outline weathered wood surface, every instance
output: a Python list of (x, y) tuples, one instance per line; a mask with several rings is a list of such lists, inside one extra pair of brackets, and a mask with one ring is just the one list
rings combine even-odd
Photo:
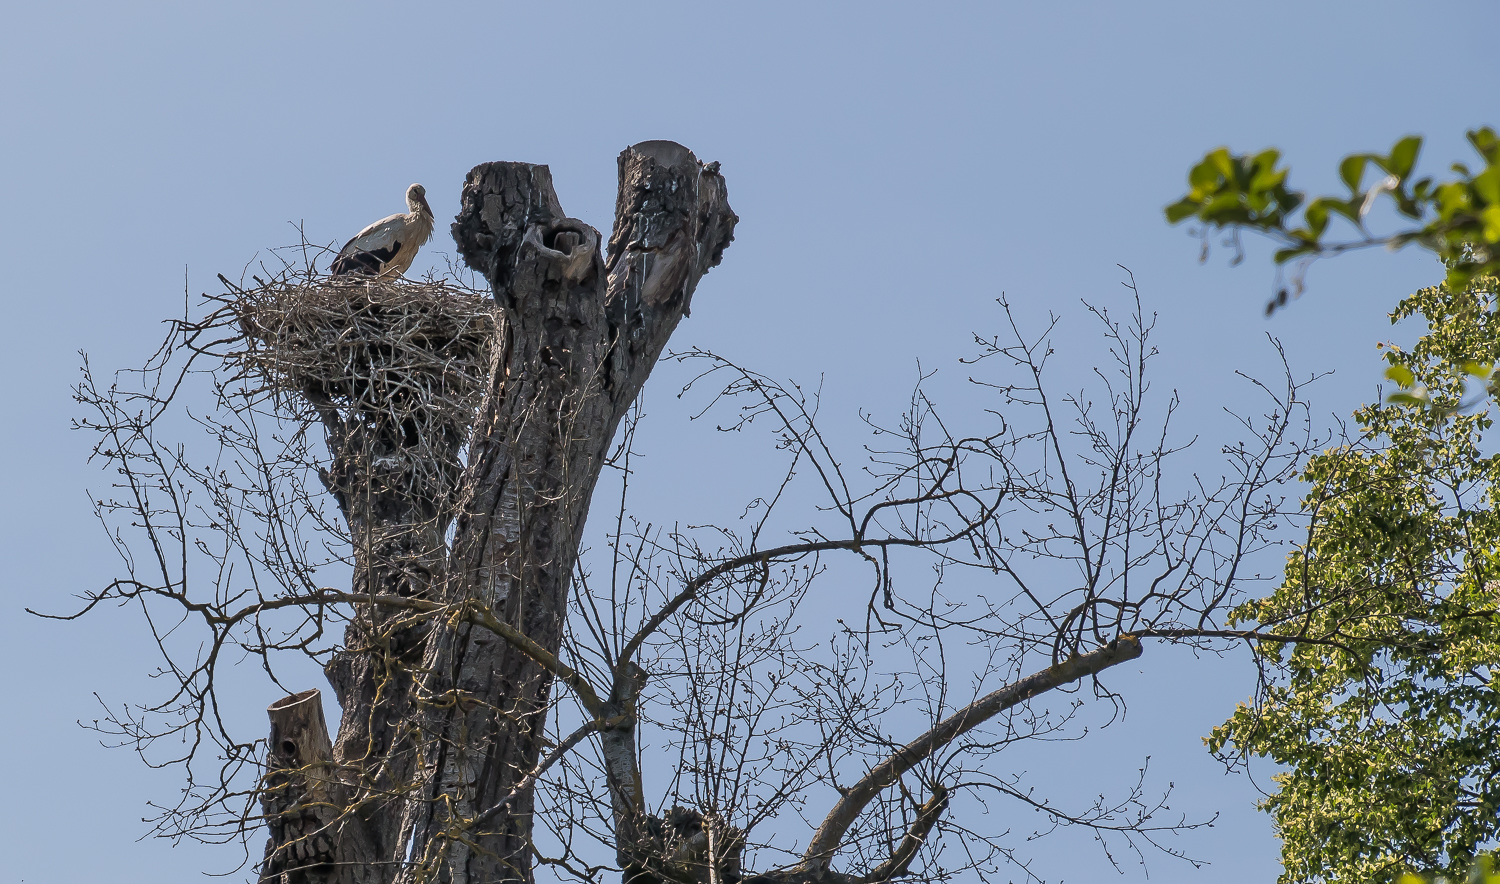
[[(552, 653), (558, 649), (569, 588), (591, 496), (618, 424), (629, 409), (689, 303), (700, 278), (721, 259), (736, 224), (716, 164), (704, 166), (684, 147), (668, 142), (646, 142), (622, 152), (616, 222), (606, 258), (597, 229), (564, 215), (545, 166), (492, 162), (470, 171), (453, 234), (465, 261), (488, 278), (503, 316), (492, 381), (471, 445), (465, 495), (449, 565), (446, 598), (476, 599)], [(459, 625), (436, 634), (426, 649), (427, 696), (456, 699), (424, 720), (432, 779), (428, 794), (412, 805), (413, 858), (443, 864), (456, 881), (530, 880), (530, 789), (465, 845), (445, 839), (449, 810), (469, 818), (508, 795), (538, 760), (551, 680), (533, 661), (486, 630)]]
[(336, 858), (335, 835), (344, 794), (335, 776), (331, 744), (322, 709), (320, 691), (313, 689), (288, 696), (270, 705), (267, 710), (270, 721), (267, 773), (262, 784), (261, 800), (270, 833), (260, 880), (266, 884), (323, 884), (331, 879)]
[[(462, 417), (432, 409), (423, 412), (424, 401), (399, 389), (408, 355), (376, 348), (365, 354), (370, 363), (337, 403), (320, 387), (309, 386), (301, 392), (319, 411), (331, 460), (320, 476), (339, 506), (349, 530), (353, 557), (353, 593), (426, 599), (442, 580), (447, 554), (445, 535), (454, 519), (454, 495), (461, 472)], [(337, 884), (389, 884), (397, 875), (404, 852), (399, 827), (421, 747), (412, 727), (415, 671), (423, 656), (430, 625), (409, 611), (356, 603), (340, 650), (324, 669), (343, 712), (332, 756), (347, 785), (344, 795), (347, 813), (336, 830)]]

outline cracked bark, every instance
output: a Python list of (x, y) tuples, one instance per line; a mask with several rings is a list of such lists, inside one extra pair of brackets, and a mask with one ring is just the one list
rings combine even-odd
[[(680, 319), (687, 314), (697, 282), (721, 258), (738, 220), (729, 207), (717, 164), (703, 165), (681, 145), (657, 140), (632, 146), (620, 155), (616, 220), (605, 258), (597, 230), (563, 213), (546, 166), (489, 162), (469, 172), (453, 234), (464, 260), (491, 282), (499, 315), (492, 379), (474, 434), (443, 598), (489, 605), (496, 615), (554, 654), (558, 648), (569, 589), (589, 502), (617, 426), (630, 407)], [(458, 625), (437, 627), (425, 650), (420, 723), (426, 742), (425, 768), (432, 773), (424, 795), (410, 803), (399, 834), (411, 836), (411, 858), (443, 881), (530, 881), (531, 790), (527, 788), (478, 832), (456, 840), (453, 828), (511, 793), (537, 763), (552, 680), (533, 661), (487, 630)]]
[(320, 692), (314, 689), (294, 694), (272, 704), (267, 711), (271, 723), (266, 774), (261, 785), (261, 802), (270, 832), (259, 879), (264, 884), (285, 881), (289, 884), (324, 884), (332, 879), (336, 854), (335, 831), (339, 815), (336, 809), (344, 799), (332, 760), (332, 750), (322, 710)]
[[(390, 391), (372, 390), (353, 406), (340, 411), (323, 390), (307, 389), (304, 394), (317, 410), (324, 424), (331, 465), (320, 474), (349, 526), (354, 566), (353, 593), (425, 598), (442, 578), (446, 553), (444, 535), (454, 519), (454, 493), (462, 468), (458, 455), (464, 439), (455, 428), (436, 415), (418, 422), (393, 416), (400, 408), (385, 408)], [(388, 884), (396, 878), (404, 852), (400, 837), (402, 788), (411, 780), (418, 751), (409, 727), (414, 664), (421, 660), (429, 628), (407, 612), (356, 604), (341, 649), (324, 669), (343, 713), (330, 757), (344, 783), (339, 798), (348, 810), (331, 833), (339, 861), (329, 884)]]

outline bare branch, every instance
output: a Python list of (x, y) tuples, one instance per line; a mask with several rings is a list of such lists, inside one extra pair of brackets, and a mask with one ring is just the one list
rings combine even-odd
[(811, 871), (827, 869), (845, 834), (871, 800), (918, 764), (959, 737), (1003, 711), (1053, 689), (1096, 674), (1110, 667), (1139, 657), (1143, 651), (1139, 639), (1131, 635), (1123, 635), (1094, 651), (1071, 658), (990, 693), (955, 713), (887, 758), (846, 791), (819, 826), (804, 854), (802, 868)]

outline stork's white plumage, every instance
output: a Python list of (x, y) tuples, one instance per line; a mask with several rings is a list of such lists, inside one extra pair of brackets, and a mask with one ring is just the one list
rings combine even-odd
[(425, 197), (425, 188), (419, 184), (411, 184), (406, 194), (409, 213), (391, 215), (364, 228), (342, 248), (334, 260), (331, 269), (333, 275), (361, 273), (385, 277), (402, 275), (411, 265), (420, 247), (431, 239), (434, 227), (434, 217)]

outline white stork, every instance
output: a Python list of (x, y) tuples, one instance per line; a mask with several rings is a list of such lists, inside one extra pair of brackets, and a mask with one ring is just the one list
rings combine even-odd
[(411, 265), (420, 247), (432, 238), (435, 219), (425, 197), (425, 187), (414, 183), (405, 192), (409, 213), (391, 215), (364, 228), (343, 247), (333, 261), (331, 272), (335, 276), (359, 273), (385, 277), (402, 275)]

